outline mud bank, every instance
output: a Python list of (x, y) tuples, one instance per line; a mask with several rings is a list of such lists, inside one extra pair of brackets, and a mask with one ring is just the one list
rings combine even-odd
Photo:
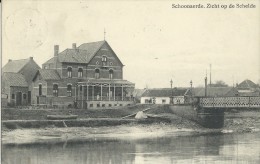
[(96, 140), (104, 138), (117, 139), (132, 139), (153, 138), (167, 136), (171, 136), (173, 137), (178, 136), (195, 135), (199, 135), (209, 133), (221, 133), (221, 130), (208, 130), (204, 129), (196, 130), (194, 129), (180, 128), (173, 126), (170, 124), (166, 124), (162, 123), (158, 124), (154, 123), (149, 125), (130, 123), (132, 124), (121, 125), (110, 127), (77, 127), (55, 128), (57, 127), (52, 128), (30, 129), (17, 129), (10, 131), (4, 131), (2, 134), (2, 144), (17, 144), (36, 143), (55, 142), (53, 143), (60, 142), (65, 142), (69, 141), (70, 142), (83, 140)]

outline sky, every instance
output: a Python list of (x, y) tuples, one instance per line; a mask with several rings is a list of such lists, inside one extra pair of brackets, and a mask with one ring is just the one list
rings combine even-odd
[[(106, 40), (120, 59), (124, 65), (124, 79), (134, 82), (137, 88), (153, 88), (170, 87), (170, 80), (173, 79), (173, 87), (189, 87), (191, 79), (194, 86), (203, 86), (206, 71), (209, 77), (210, 63), (212, 67), (211, 71), (213, 83), (218, 80), (222, 80), (231, 86), (235, 83), (239, 83), (246, 79), (250, 79), (256, 83), (260, 82), (260, 0), (251, 0), (247, 3), (256, 4), (256, 8), (244, 9), (219, 9), (173, 9), (171, 4), (202, 4), (206, 5), (209, 1), (133, 1), (85, 1), (47, 0), (43, 1), (39, 0), (4, 0), (2, 5), (2, 65), (6, 64), (9, 59), (22, 59), (32, 57), (40, 66), (54, 55), (53, 49), (54, 45), (60, 45), (60, 52), (67, 48), (71, 48), (73, 43), (80, 45), (84, 43), (104, 40), (104, 28), (106, 32)], [(210, 1), (211, 4), (220, 4), (241, 3), (241, 1)]]

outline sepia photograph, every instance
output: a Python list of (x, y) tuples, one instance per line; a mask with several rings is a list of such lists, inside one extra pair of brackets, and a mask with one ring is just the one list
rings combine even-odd
[(256, 164), (260, 163), (260, 0), (140, 0), (72, 0), (2, 0), (1, 5), (1, 154), (1, 164), (172, 164), (179, 163), (188, 164), (213, 163)]

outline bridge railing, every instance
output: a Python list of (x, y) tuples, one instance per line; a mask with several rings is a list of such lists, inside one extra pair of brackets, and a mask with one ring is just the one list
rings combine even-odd
[(201, 97), (203, 98), (199, 98), (199, 102), (200, 106), (205, 107), (228, 107), (226, 108), (233, 107), (248, 107), (252, 108), (256, 107), (260, 107), (260, 97)]

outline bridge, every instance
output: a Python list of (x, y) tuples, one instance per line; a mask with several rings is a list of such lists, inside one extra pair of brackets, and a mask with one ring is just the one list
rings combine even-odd
[(202, 126), (210, 128), (222, 128), (224, 125), (224, 119), (225, 109), (260, 109), (260, 96), (254, 97), (244, 97), (238, 96), (236, 97), (199, 97), (197, 100), (197, 107), (198, 107), (196, 111), (197, 113), (197, 117), (198, 121)]
[(238, 97), (200, 97), (198, 100), (198, 105), (203, 108), (260, 108), (260, 97), (242, 97), (236, 96)]

